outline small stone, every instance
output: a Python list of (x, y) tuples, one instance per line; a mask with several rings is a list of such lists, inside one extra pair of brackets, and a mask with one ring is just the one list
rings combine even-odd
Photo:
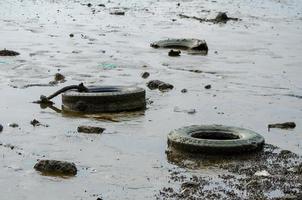
[(196, 112), (196, 110), (194, 109), (190, 109), (186, 112), (189, 114), (195, 114)]
[(87, 6), (90, 7), (93, 5), (90, 3), (88, 3)]
[(184, 89), (181, 90), (181, 93), (187, 93), (188, 90), (184, 88)]
[(112, 15), (125, 15), (125, 11), (121, 10), (114, 10), (109, 13)]
[(72, 33), (68, 36), (72, 38), (73, 36), (74, 38), (74, 33), (73, 35)]
[(16, 123), (12, 123), (8, 125), (10, 126), (8, 127), (16, 128), (20, 126)]
[(207, 85), (203, 88), (207, 89), (211, 89), (211, 85)]
[(39, 162), (35, 164), (34, 169), (43, 173), (44, 174), (54, 175), (73, 176), (77, 174), (77, 169), (75, 164), (70, 162), (54, 160), (40, 160)]
[(150, 75), (151, 74), (147, 72), (143, 72), (141, 75), (141, 77), (145, 79), (149, 77)]
[(3, 127), (0, 123), (0, 132), (4, 131), (3, 130)]
[(54, 79), (56, 82), (65, 82), (65, 76), (59, 73), (56, 73)]
[(98, 4), (99, 7), (105, 7), (105, 4)]
[(79, 126), (77, 129), (78, 132), (85, 133), (94, 133), (99, 134), (104, 133), (102, 132), (106, 129), (104, 128), (99, 127), (87, 126)]
[(29, 123), (32, 125), (35, 127), (35, 126), (39, 126), (40, 124), (40, 122), (38, 120), (34, 119)]
[(20, 53), (10, 50), (9, 50), (3, 49), (5, 50), (0, 50), (0, 56), (15, 56), (20, 55)]
[(147, 87), (152, 90), (157, 89), (161, 90), (159, 91), (164, 91), (173, 89), (174, 87), (174, 86), (168, 83), (162, 82), (164, 81), (156, 80), (152, 80), (147, 83)]
[(180, 56), (181, 51), (179, 50), (170, 50), (168, 54), (169, 56), (174, 57)]

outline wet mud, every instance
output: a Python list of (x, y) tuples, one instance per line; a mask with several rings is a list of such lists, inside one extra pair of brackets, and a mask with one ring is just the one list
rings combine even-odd
[[(127, 199), (238, 199), (241, 195), (243, 199), (298, 199), (301, 192), (302, 112), (301, 106), (302, 86), (301, 75), (302, 29), (302, 5), (300, 0), (256, 0), (252, 1), (236, 0), (199, 1), (195, 0), (177, 2), (168, 0), (152, 1), (126, 1), (26, 0), (0, 0), (1, 17), (0, 22), (1, 48), (18, 52), (18, 56), (0, 56), (0, 154), (0, 200), (47, 200), (60, 199), (89, 200), (104, 199), (108, 200)], [(239, 161), (231, 158), (212, 159), (208, 162), (204, 159), (178, 156), (171, 158), (165, 152), (167, 148), (167, 135), (171, 130), (195, 124), (220, 124), (250, 129), (261, 134), (269, 145), (265, 147), (263, 154), (240, 157)], [(88, 86), (120, 85), (144, 87), (148, 101), (147, 110), (128, 113), (84, 114), (62, 112), (62, 100), (60, 95), (52, 99), (53, 104), (32, 104), (43, 95), (47, 97), (65, 86), (81, 84)], [(206, 41), (209, 49), (206, 55), (194, 54), (181, 50), (181, 57), (171, 57), (167, 54), (171, 49), (150, 48), (152, 42), (173, 38), (197, 38)], [(77, 175), (70, 177), (44, 176), (33, 167), (39, 160), (52, 160), (65, 161), (77, 165)], [(182, 18), (178, 15), (194, 16), (204, 19), (215, 19), (219, 12), (226, 12), (227, 16), (241, 19), (236, 21), (230, 20), (225, 23), (200, 22), (193, 19)], [(149, 89), (147, 83), (151, 80), (159, 80), (174, 86), (168, 93)], [(107, 128), (102, 134), (85, 134), (76, 132), (79, 125)], [(271, 128), (268, 132), (268, 125), (279, 122), (295, 122), (296, 127), (292, 129)], [(36, 118), (42, 125), (34, 126), (29, 123)], [(143, 72), (148, 72), (148, 78), (142, 78)], [(19, 124), (17, 128), (10, 127), (11, 123)], [(115, 15), (121, 10), (125, 15)]]

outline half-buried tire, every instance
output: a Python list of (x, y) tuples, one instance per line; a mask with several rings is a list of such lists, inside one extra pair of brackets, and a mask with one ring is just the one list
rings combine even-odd
[(180, 150), (193, 153), (210, 154), (216, 154), (220, 155), (227, 154), (237, 154), (249, 152), (257, 151), (262, 149), (265, 142), (263, 137), (257, 133), (246, 129), (234, 127), (218, 125), (194, 125), (192, 126), (184, 127), (173, 131), (168, 134), (168, 146)]
[(88, 87), (88, 92), (79, 92), (76, 90), (71, 90), (62, 94), (62, 110), (70, 112), (93, 113), (101, 113), (131, 111), (140, 110), (145, 109), (146, 105), (145, 95), (145, 91), (143, 88), (135, 87), (113, 86), (101, 87)]

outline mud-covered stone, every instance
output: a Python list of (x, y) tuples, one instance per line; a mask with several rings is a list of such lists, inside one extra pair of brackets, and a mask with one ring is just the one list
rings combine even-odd
[(39, 162), (35, 164), (34, 169), (43, 173), (43, 174), (58, 175), (73, 176), (77, 174), (77, 169), (75, 164), (70, 162), (54, 160), (40, 160)]
[(85, 133), (90, 133), (88, 134), (94, 133), (98, 134), (103, 133), (103, 132), (105, 129), (105, 128), (90, 126), (79, 126), (77, 129), (78, 132)]
[(174, 86), (168, 83), (162, 82), (164, 81), (156, 80), (152, 80), (147, 83), (147, 87), (152, 90), (159, 89), (160, 91), (164, 91), (173, 89), (174, 87)]
[(9, 50), (3, 49), (5, 50), (0, 50), (0, 56), (16, 56), (21, 54), (15, 51)]
[(180, 56), (181, 52), (180, 50), (170, 50), (168, 54), (170, 57), (176, 57)]
[(141, 75), (141, 77), (145, 79), (149, 77), (150, 75), (151, 74), (147, 72), (143, 72)]

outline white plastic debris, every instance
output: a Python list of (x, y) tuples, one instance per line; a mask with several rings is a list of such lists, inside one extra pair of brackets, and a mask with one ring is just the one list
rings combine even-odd
[(258, 171), (253, 175), (258, 176), (263, 176), (266, 177), (271, 175), (265, 170), (261, 170), (263, 171)]

